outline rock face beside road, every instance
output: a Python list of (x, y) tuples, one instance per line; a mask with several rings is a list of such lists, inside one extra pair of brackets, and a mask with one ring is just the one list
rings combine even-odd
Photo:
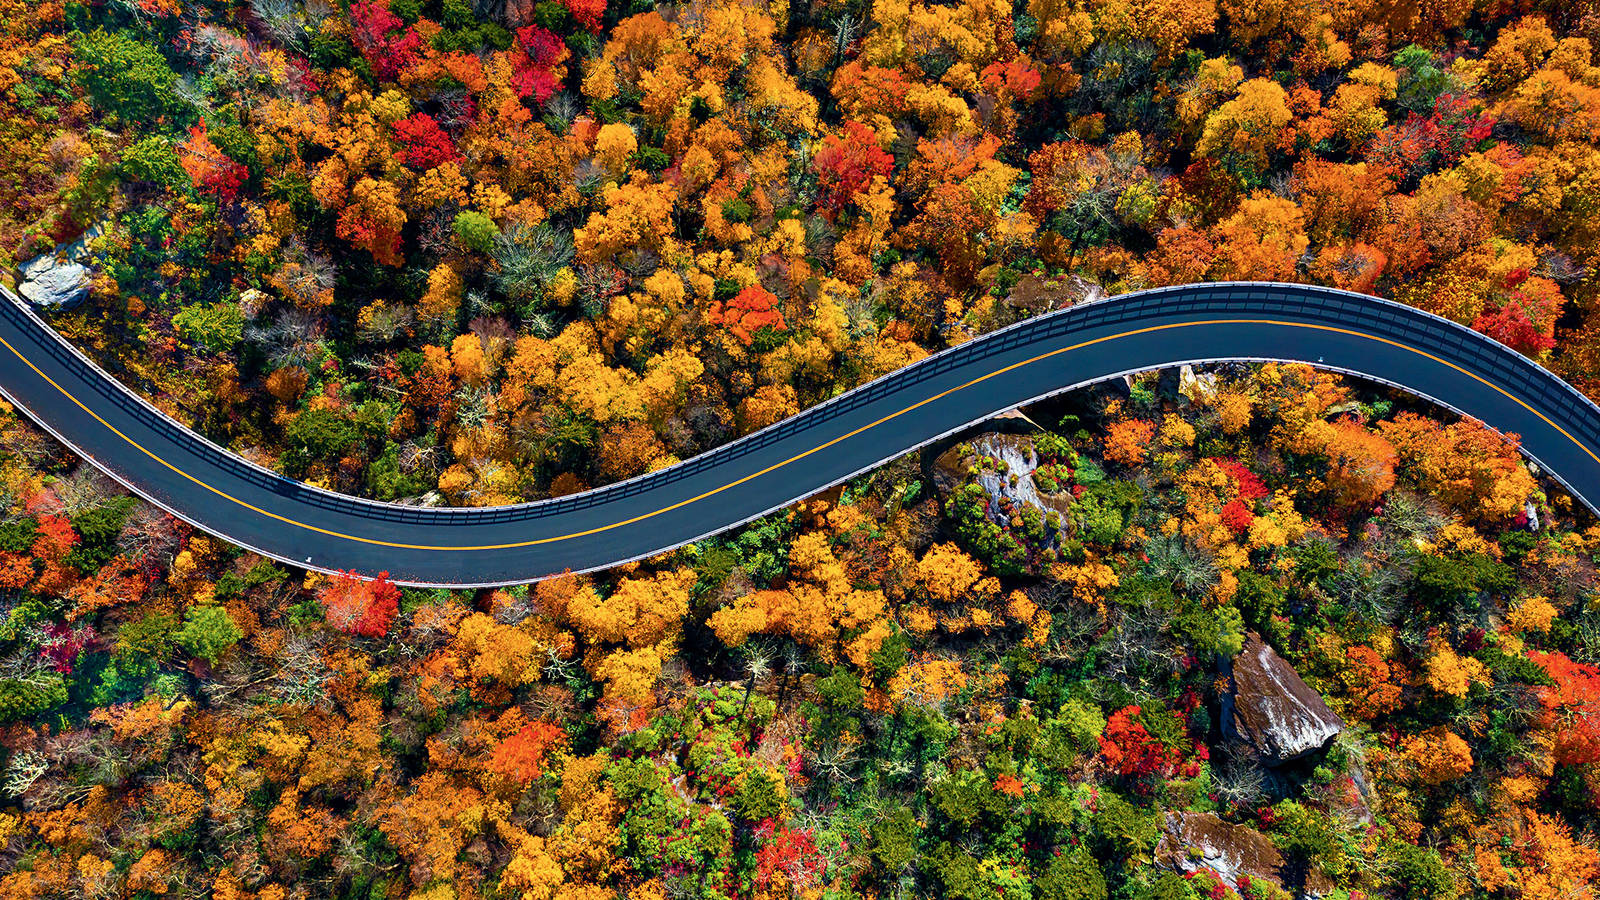
[[(1211, 813), (1187, 812), (1167, 812), (1165, 826), (1154, 856), (1158, 865), (1184, 874), (1209, 869), (1231, 887), (1242, 875), (1268, 881), (1283, 888), (1290, 879), (1285, 860), (1267, 836), (1248, 826), (1230, 824)], [(1305, 888), (1312, 896), (1325, 892), (1333, 886), (1317, 872), (1306, 874)]]
[(1343, 728), (1343, 720), (1329, 708), (1321, 696), (1304, 682), (1293, 668), (1254, 632), (1248, 634), (1242, 650), (1232, 663), (1232, 689), (1224, 701), (1223, 726), (1230, 738), (1243, 745), (1265, 766), (1278, 766), (1303, 757), (1326, 746)]
[(65, 309), (73, 307), (88, 297), (91, 287), (92, 273), (87, 264), (88, 258), (87, 244), (99, 231), (92, 231), (73, 243), (58, 246), (54, 251), (39, 256), (23, 264), (19, 270), (20, 280), (16, 293), (37, 306), (48, 309)]

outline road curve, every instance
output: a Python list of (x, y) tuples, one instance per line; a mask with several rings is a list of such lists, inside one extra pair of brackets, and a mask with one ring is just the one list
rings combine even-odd
[(1390, 301), (1313, 286), (1222, 282), (1142, 291), (1036, 317), (952, 348), (682, 464), (611, 486), (548, 501), (493, 508), (422, 509), (362, 500), (307, 486), (246, 462), (162, 415), (78, 353), (10, 292), (0, 306), (0, 393), (83, 457), (144, 498), (223, 540), (297, 566), (325, 571), (387, 572), (402, 585), (461, 587), (524, 583), (561, 572), (601, 569), (670, 549), (749, 521), (1008, 408), (1127, 373), (1193, 361), (1299, 361), (1388, 383), (1521, 436), (1523, 450), (1593, 512), (1600, 502), (1600, 408), (1557, 377), (1514, 351), (1457, 324)]

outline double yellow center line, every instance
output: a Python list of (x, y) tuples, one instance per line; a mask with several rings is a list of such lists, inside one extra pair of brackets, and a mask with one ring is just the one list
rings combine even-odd
[(812, 448), (733, 481), (667, 506), (602, 526), (561, 535), (516, 542), (463, 546), (416, 544), (379, 540), (311, 525), (252, 505), (186, 472), (125, 434), (55, 381), (1, 336), (0, 343), (67, 399), (150, 459), (216, 496), (251, 511), (286, 524), (328, 536), (366, 544), (409, 550), (454, 552), (501, 550), (541, 545), (585, 537), (635, 524), (704, 500), (789, 465), (941, 399), (1010, 372), (1073, 351), (1134, 336), (1193, 327), (1228, 325), (1267, 325), (1307, 329), (1358, 337), (1409, 351), (1464, 374), (1510, 399), (1568, 438), (1599, 465), (1600, 456), (1559, 425), (1516, 396), (1480, 376), (1442, 358), (1394, 340), (1340, 327), (1261, 318), (1243, 319), (1218, 319), (1150, 326), (1073, 344), (1014, 363), (940, 392)]

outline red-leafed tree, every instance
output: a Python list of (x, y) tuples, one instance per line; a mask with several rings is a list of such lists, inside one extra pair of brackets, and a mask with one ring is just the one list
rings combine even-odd
[(875, 133), (868, 126), (850, 120), (843, 125), (842, 134), (827, 135), (814, 161), (822, 192), (821, 205), (826, 215), (834, 216), (870, 185), (875, 176), (888, 177), (893, 171), (894, 159), (879, 147)]
[(1553, 756), (1559, 764), (1576, 765), (1600, 762), (1600, 670), (1592, 665), (1574, 662), (1562, 653), (1530, 652), (1529, 657), (1544, 668), (1556, 685), (1539, 689), (1539, 699), (1544, 712), (1543, 725), (1550, 730), (1554, 739)]
[(1254, 513), (1246, 504), (1238, 499), (1226, 503), (1220, 513), (1223, 524), (1235, 532), (1241, 534), (1248, 532), (1255, 519)]
[(460, 158), (455, 144), (439, 125), (433, 117), (424, 113), (417, 113), (394, 124), (395, 138), (402, 148), (395, 156), (403, 163), (419, 171), (430, 169), (443, 163), (455, 161)]
[(529, 25), (518, 30), (513, 59), (512, 86), (522, 98), (532, 97), (542, 105), (557, 91), (562, 75), (557, 70), (569, 55), (565, 44), (558, 35), (537, 25)]
[(352, 5), (350, 14), (354, 24), (352, 36), (354, 42), (377, 76), (384, 81), (395, 81), (402, 72), (414, 66), (419, 60), (423, 43), (420, 35), (389, 9), (387, 0), (363, 0)]
[(1138, 706), (1129, 706), (1118, 711), (1110, 717), (1103, 735), (1099, 739), (1102, 756), (1121, 775), (1133, 777), (1170, 773), (1181, 760), (1180, 754), (1162, 744), (1139, 720), (1142, 709)]
[(514, 734), (501, 741), (493, 751), (488, 765), (491, 770), (507, 778), (526, 785), (543, 775), (545, 757), (552, 749), (566, 745), (566, 735), (560, 727), (550, 722), (539, 721), (527, 724)]
[(206, 122), (202, 119), (198, 124), (190, 129), (188, 136), (178, 147), (180, 163), (198, 190), (226, 201), (234, 200), (249, 175), (248, 168), (224, 154), (209, 138)]
[(71, 626), (53, 622), (44, 624), (43, 631), (44, 638), (40, 646), (41, 657), (57, 672), (63, 674), (71, 674), (80, 653), (89, 646), (95, 637), (94, 632), (85, 625)]
[(1493, 132), (1494, 120), (1489, 115), (1475, 111), (1475, 104), (1467, 98), (1445, 93), (1437, 98), (1431, 115), (1424, 117), (1412, 112), (1405, 122), (1378, 131), (1371, 140), (1366, 151), (1368, 161), (1380, 165), (1387, 171), (1403, 173), (1413, 171), (1435, 160), (1442, 165), (1452, 165)]
[(817, 848), (810, 830), (789, 828), (777, 825), (769, 818), (756, 829), (756, 837), (763, 842), (756, 856), (756, 881), (761, 890), (767, 890), (780, 878), (785, 881), (793, 894), (799, 896), (818, 883), (826, 863)]
[(606, 8), (606, 0), (562, 0), (563, 4), (576, 22), (593, 33), (599, 33)]
[(348, 633), (369, 637), (380, 637), (386, 634), (398, 612), (400, 590), (388, 580), (388, 572), (382, 572), (376, 579), (368, 581), (350, 572), (340, 572), (319, 594), (328, 624)]
[(1238, 461), (1232, 458), (1212, 457), (1211, 461), (1228, 474), (1236, 485), (1238, 498), (1246, 503), (1268, 496), (1268, 492), (1262, 479)]
[(1535, 354), (1555, 347), (1554, 329), (1563, 307), (1564, 299), (1557, 284), (1545, 278), (1529, 278), (1526, 269), (1507, 277), (1507, 300), (1499, 310), (1482, 314), (1473, 322), (1473, 328), (1523, 353)]
[(1521, 305), (1511, 302), (1495, 312), (1482, 314), (1472, 323), (1474, 329), (1522, 353), (1533, 354), (1552, 348), (1556, 344), (1553, 336), (1544, 334), (1530, 319)]

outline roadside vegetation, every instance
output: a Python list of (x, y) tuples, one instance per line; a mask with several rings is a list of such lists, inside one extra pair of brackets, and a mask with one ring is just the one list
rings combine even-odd
[[(958, 898), (1586, 898), (1600, 872), (1600, 527), (1517, 456), (1516, 440), (1400, 396), (1294, 365), (1154, 373), (1049, 403), (712, 540), (611, 572), (498, 591), (424, 591), (285, 568), (199, 534), (120, 492), (9, 410), (0, 415), (0, 896), (247, 899)], [(254, 460), (328, 488), (384, 500), (476, 506), (561, 495), (672, 464), (974, 335), (1103, 293), (1224, 278), (1300, 281), (1378, 293), (1482, 330), (1600, 397), (1595, 264), (1600, 202), (1600, 10), (1592, 3), (1289, 4), (1278, 0), (827, 0), (815, 3), (613, 0), (0, 0), (0, 264), (30, 270), (58, 248), (84, 264), (83, 302), (49, 308), (50, 323), (153, 403)], [(1250, 718), (1275, 696), (1296, 698), (1283, 728)]]

